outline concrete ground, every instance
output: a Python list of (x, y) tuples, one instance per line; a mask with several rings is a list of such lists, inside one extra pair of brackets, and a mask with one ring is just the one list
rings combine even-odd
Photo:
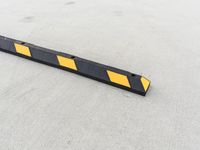
[(113, 150), (197, 150), (200, 146), (200, 44), (200, 0), (93, 0), (43, 0), (39, 1), (33, 0), (0, 0), (0, 35), (6, 36), (56, 50), (65, 52), (136, 73), (144, 75), (152, 81), (151, 87), (146, 97), (141, 96), (67, 72), (23, 59), (0, 51), (0, 150), (7, 150)]

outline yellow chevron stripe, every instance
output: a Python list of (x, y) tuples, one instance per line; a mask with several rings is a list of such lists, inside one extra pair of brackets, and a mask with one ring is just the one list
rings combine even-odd
[(150, 84), (150, 81), (144, 77), (141, 77), (141, 81), (145, 91), (146, 92)]

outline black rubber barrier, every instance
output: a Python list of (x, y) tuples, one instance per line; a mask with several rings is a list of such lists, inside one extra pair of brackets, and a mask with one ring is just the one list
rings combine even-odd
[(150, 85), (150, 81), (144, 77), (139, 75), (135, 74), (119, 69), (87, 60), (79, 57), (64, 53), (51, 50), (37, 46), (24, 42), (12, 39), (6, 37), (0, 36), (0, 51), (6, 52), (12, 54), (31, 60), (44, 64), (58, 68), (78, 74), (86, 77), (91, 78), (104, 83), (135, 93), (145, 96), (148, 90)]

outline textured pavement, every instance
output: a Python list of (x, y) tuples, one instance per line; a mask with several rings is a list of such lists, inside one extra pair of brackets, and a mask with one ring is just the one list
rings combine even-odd
[(43, 0), (39, 1), (31, 0), (6, 1), (0, 0), (0, 35), (6, 36), (56, 50), (64, 52), (143, 75), (150, 79), (152, 83), (148, 94), (144, 97), (64, 71), (50, 67), (1, 52), (0, 55), (0, 150), (6, 150), (105, 150), (197, 150), (200, 146), (200, 44), (200, 13), (199, 9), (200, 4), (199, 0), (167, 0), (83, 0)]

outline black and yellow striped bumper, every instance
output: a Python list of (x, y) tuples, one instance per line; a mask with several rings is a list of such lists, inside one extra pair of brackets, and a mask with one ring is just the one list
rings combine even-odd
[(0, 36), (0, 51), (3, 51), (9, 53), (35, 61), (41, 63), (68, 71), (97, 80), (98, 81), (106, 83), (125, 90), (145, 96), (148, 90), (150, 85), (150, 81), (144, 77), (139, 75), (135, 74), (119, 69), (105, 65), (101, 64), (78, 57), (68, 54), (51, 50), (20, 41)]

